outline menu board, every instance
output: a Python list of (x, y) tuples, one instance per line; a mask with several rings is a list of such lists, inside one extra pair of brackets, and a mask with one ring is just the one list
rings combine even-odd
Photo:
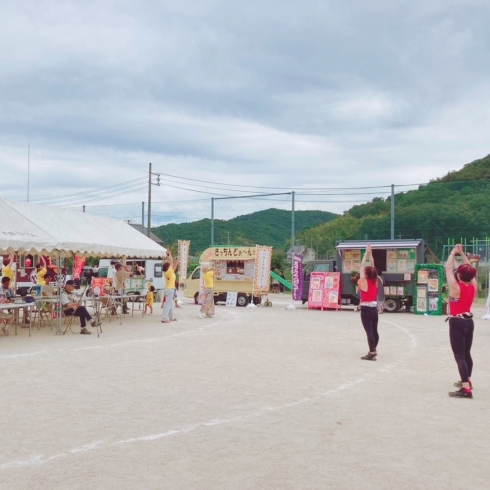
[[(407, 249), (386, 249), (386, 272), (395, 273), (414, 273), (416, 262), (416, 248), (409, 248)], [(342, 270), (343, 273), (350, 273), (353, 271), (360, 271), (361, 260), (365, 250), (357, 249), (359, 250), (345, 250), (343, 255)], [(367, 261), (365, 265), (369, 265), (369, 261)]]
[(340, 284), (340, 272), (312, 272), (310, 278), (310, 287), (308, 297), (308, 308), (321, 308), (322, 310), (326, 308), (339, 308)]
[(444, 268), (439, 264), (417, 264), (415, 268), (414, 281), (415, 281), (414, 288), (416, 295), (414, 298), (414, 309), (416, 314), (438, 315), (442, 315), (442, 307), (443, 303), (441, 295), (442, 285), (445, 279)]

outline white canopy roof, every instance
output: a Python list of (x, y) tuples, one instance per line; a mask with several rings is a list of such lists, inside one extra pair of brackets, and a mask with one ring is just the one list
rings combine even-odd
[[(4, 240), (4, 235), (0, 232), (0, 249), (11, 252), (16, 251), (33, 251), (37, 252), (59, 250), (64, 255), (72, 254), (105, 257), (109, 256), (113, 257), (122, 256), (144, 258), (158, 258), (166, 255), (166, 249), (133, 228), (126, 222), (61, 208), (38, 205), (24, 202), (15, 202), (0, 200), (2, 210), (11, 207), (9, 212), (13, 217), (15, 212), (24, 227), (21, 231), (41, 237), (46, 241), (44, 245), (41, 239), (34, 243), (26, 239), (24, 245), (20, 239), (13, 245)], [(0, 230), (6, 227), (14, 219), (6, 220), (4, 225), (3, 216), (6, 212), (0, 215)]]

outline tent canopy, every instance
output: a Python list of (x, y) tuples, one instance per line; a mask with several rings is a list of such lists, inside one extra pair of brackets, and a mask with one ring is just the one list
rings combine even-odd
[(11, 253), (15, 251), (35, 252), (40, 253), (44, 252), (61, 251), (62, 255), (79, 255), (105, 257), (113, 257), (122, 256), (144, 258), (157, 258), (166, 256), (166, 249), (133, 228), (126, 222), (61, 208), (30, 204), (25, 202), (13, 202), (5, 200), (0, 200), (0, 231), (12, 227), (16, 216), (23, 228), (12, 229), (18, 233), (30, 233), (40, 238), (35, 241), (26, 236), (14, 243), (9, 243), (7, 236), (0, 232), (0, 249)]

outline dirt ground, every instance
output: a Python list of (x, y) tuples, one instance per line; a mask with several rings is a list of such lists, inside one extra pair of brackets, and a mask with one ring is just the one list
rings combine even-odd
[(177, 313), (178, 322), (160, 324), (161, 309), (157, 306), (153, 315), (104, 324), (102, 337), (69, 334), (58, 338), (48, 329), (7, 337), (0, 337), (0, 386), (2, 413), (0, 421), (0, 489), (228, 489), (352, 489), (401, 490), (407, 489), (482, 490), (490, 487), (490, 389), (490, 323), (480, 319), (485, 310), (477, 309), (474, 348), (474, 400), (449, 399), (458, 374), (448, 341), (448, 326), (443, 317), (427, 317), (404, 313), (380, 315), (380, 343), (376, 363), (359, 360), (368, 350), (358, 312), (347, 311), (308, 311), (300, 306), (294, 311), (285, 310), (287, 297), (273, 296), (273, 308), (218, 308), (214, 319), (198, 319), (198, 307), (187, 301)]

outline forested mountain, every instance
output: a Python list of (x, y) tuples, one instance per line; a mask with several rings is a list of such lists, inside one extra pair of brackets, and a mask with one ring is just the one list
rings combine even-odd
[[(449, 172), (446, 176), (432, 181), (416, 190), (395, 194), (395, 238), (424, 238), (434, 252), (440, 255), (443, 245), (448, 243), (448, 239), (454, 239), (458, 241), (462, 238), (470, 241), (474, 238), (484, 238), (490, 235), (490, 155), (466, 165), (461, 170)], [(335, 248), (335, 241), (341, 239), (383, 239), (390, 238), (390, 217), (391, 199), (376, 198), (368, 203), (354, 206), (341, 217), (298, 234), (297, 239), (304, 243), (316, 243), (320, 256)]]
[[(215, 244), (251, 245), (260, 244), (273, 246), (277, 248), (284, 248), (291, 235), (291, 211), (270, 209), (236, 217), (229, 220), (215, 220)], [(209, 246), (211, 235), (211, 219), (204, 219), (192, 223), (170, 224), (152, 228), (152, 231), (164, 241), (165, 246), (169, 246), (175, 243), (178, 239), (185, 240), (191, 240), (191, 254), (204, 250)], [(295, 211), (295, 226), (296, 232), (330, 221), (339, 215), (321, 211)]]

